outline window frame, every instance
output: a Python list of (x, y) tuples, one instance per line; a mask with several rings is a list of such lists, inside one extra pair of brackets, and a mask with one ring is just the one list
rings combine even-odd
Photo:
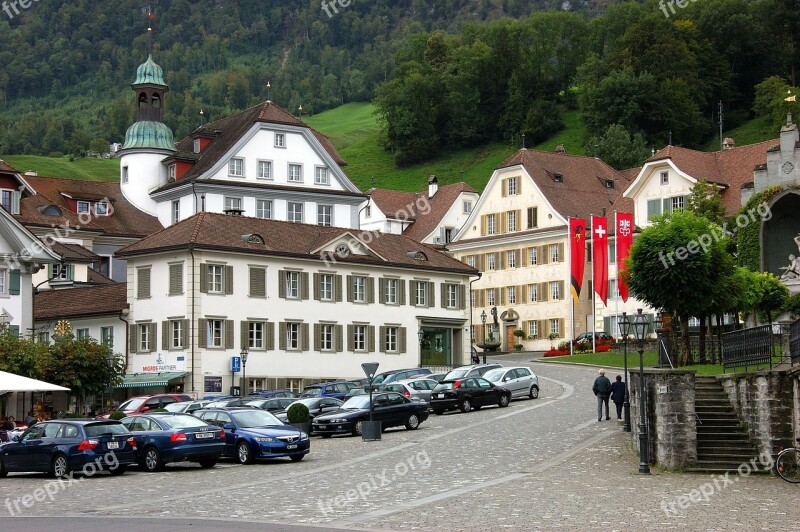
[[(228, 177), (245, 177), (245, 173), (244, 168), (245, 159), (240, 157), (231, 157), (228, 162)], [(238, 171), (241, 173), (236, 173)]]
[[(321, 166), (315, 165), (314, 182), (315, 185), (330, 185), (330, 174), (328, 166)], [(320, 171), (324, 171), (324, 179), (320, 179)]]
[(286, 134), (281, 132), (275, 132), (274, 137), (274, 146), (272, 147), (284, 149), (286, 148)]
[(285, 273), (285, 299), (301, 300), (301, 289), (300, 285), (301, 281), (301, 272), (288, 270)]
[[(224, 326), (225, 319), (215, 318), (206, 319), (206, 346), (210, 349), (222, 349), (225, 347), (224, 338), (225, 335)], [(216, 334), (218, 331), (218, 344)]]
[[(206, 264), (207, 270), (207, 278), (208, 282), (207, 291), (210, 294), (224, 294), (224, 265), (218, 264)], [(219, 280), (219, 289), (215, 288), (217, 282), (216, 280), (217, 274), (215, 273), (218, 268), (219, 272), (218, 276)]]
[[(294, 223), (304, 223), (304, 203), (300, 202), (291, 202), (287, 201), (287, 221)], [(297, 213), (292, 210), (299, 205), (299, 221), (292, 219)]]
[[(287, 168), (287, 183), (304, 183), (303, 174), (303, 163), (295, 163), (289, 162)], [(297, 167), (298, 171), (298, 175), (297, 179), (292, 179), (292, 169)]]
[(285, 322), (286, 342), (286, 351), (301, 351), (302, 347), (302, 322), (290, 322)]
[(179, 319), (177, 320), (169, 320), (169, 339), (170, 337), (169, 346), (170, 349), (178, 350), (186, 348), (183, 344), (184, 324), (184, 320)]
[[(256, 198), (256, 217), (263, 219), (272, 219), (273, 215), (273, 201), (270, 199), (260, 199)], [(266, 212), (269, 215), (267, 216), (262, 215)], [(267, 208), (263, 209), (266, 204)]]
[[(259, 159), (257, 160), (256, 175), (256, 179), (271, 181), (274, 180), (272, 168), (273, 164), (273, 160)], [(268, 171), (265, 173), (269, 174), (267, 176), (261, 175), (263, 173), (262, 170), (265, 167)], [(267, 165), (264, 167), (262, 168), (262, 165)]]
[(396, 326), (386, 326), (384, 330), (384, 338), (382, 338), (384, 352), (389, 353), (400, 353), (399, 336), (400, 327)]
[(252, 321), (248, 320), (248, 328), (247, 332), (248, 344), (248, 349), (262, 350), (266, 349), (266, 321), (256, 320)]
[[(333, 216), (334, 210), (333, 205), (321, 204), (317, 204), (317, 225), (327, 227), (333, 226)], [(326, 214), (323, 210), (328, 209), (328, 211)], [(325, 222), (325, 217), (327, 217), (327, 223), (322, 223)]]
[[(239, 196), (224, 196), (223, 211), (230, 211), (234, 210), (241, 211), (243, 210), (243, 198)], [(238, 203), (238, 207), (233, 205), (234, 201)]]

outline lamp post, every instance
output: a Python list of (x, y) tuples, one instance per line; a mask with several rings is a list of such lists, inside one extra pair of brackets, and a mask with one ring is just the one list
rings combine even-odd
[(483, 344), (483, 362), (485, 365), (486, 361), (486, 333), (485, 326), (487, 318), (487, 314), (486, 314), (485, 310), (483, 310), (480, 316), (483, 328), (483, 333), (484, 337)]
[(624, 381), (625, 389), (623, 409), (624, 413), (624, 420), (623, 431), (631, 433), (629, 392), (627, 354), (627, 341), (631, 326), (631, 323), (627, 316), (627, 312), (623, 312), (621, 317), (618, 317), (618, 325), (623, 341), (624, 363)]
[(639, 400), (640, 420), (639, 434), (640, 448), (640, 458), (639, 473), (644, 474), (650, 474), (648, 451), (648, 434), (646, 418), (646, 400), (645, 383), (643, 371), (643, 364), (644, 342), (649, 324), (647, 319), (642, 313), (641, 307), (635, 316), (632, 324), (638, 345), (638, 349), (640, 365), (639, 382), (639, 392), (640, 396)]
[(241, 351), (240, 356), (241, 354), (242, 368), (242, 383), (240, 387), (241, 389), (240, 394), (243, 398), (247, 394), (246, 367), (247, 360), (249, 352), (248, 353), (248, 349), (245, 345)]

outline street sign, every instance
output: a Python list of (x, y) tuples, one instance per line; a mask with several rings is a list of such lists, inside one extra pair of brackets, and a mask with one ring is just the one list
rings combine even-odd
[(241, 357), (239, 356), (232, 356), (231, 359), (231, 370), (234, 374), (241, 371)]
[(365, 374), (369, 379), (373, 378), (378, 367), (380, 363), (362, 363), (361, 366)]

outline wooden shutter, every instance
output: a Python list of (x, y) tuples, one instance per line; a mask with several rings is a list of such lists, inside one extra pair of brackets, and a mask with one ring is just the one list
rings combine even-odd
[(565, 260), (565, 247), (564, 243), (559, 243), (558, 246), (559, 262), (564, 262)]
[(334, 329), (335, 341), (335, 350), (338, 352), (343, 352), (343, 325), (335, 325)]
[(151, 293), (150, 279), (150, 275), (151, 271), (150, 268), (141, 268), (137, 270), (138, 283), (137, 290), (137, 298), (149, 298)]
[(387, 279), (383, 278), (380, 278), (378, 283), (379, 293), (378, 299), (381, 304), (386, 304), (386, 291)]
[(157, 323), (150, 323), (146, 325), (149, 327), (149, 352), (153, 352), (157, 351)]
[(374, 278), (368, 277), (366, 280), (367, 303), (375, 303), (375, 287)]
[(397, 282), (397, 299), (399, 305), (406, 305), (406, 281), (400, 278)]
[(384, 353), (386, 352), (386, 326), (380, 326), (378, 334), (379, 336), (379, 352)]
[(613, 333), (612, 328), (611, 319), (612, 318), (607, 316), (603, 318), (603, 331), (605, 332), (609, 332)]
[(501, 197), (507, 197), (508, 187), (508, 183), (509, 179), (503, 179), (501, 182)]
[(342, 279), (341, 275), (334, 275), (334, 282), (335, 302), (342, 302), (343, 298), (342, 297)]
[(347, 277), (346, 275), (346, 281), (347, 287), (346, 285), (347, 301), (349, 302), (353, 302), (353, 276), (348, 275)]
[(466, 301), (466, 285), (459, 285), (457, 294), (458, 300), (458, 308), (462, 310), (466, 309), (467, 304)]
[(565, 299), (565, 282), (564, 280), (560, 280), (559, 282), (558, 280), (559, 292), (559, 299), (562, 299), (561, 300)]
[(521, 285), (517, 287), (517, 303), (520, 304), (525, 304), (527, 301), (526, 285)]
[(549, 322), (545, 319), (546, 320), (539, 320), (538, 330), (538, 334), (539, 338), (548, 338), (550, 334), (549, 326)]
[(314, 351), (321, 351), (321, 324), (315, 323), (313, 326), (313, 333)]
[(169, 321), (162, 321), (162, 350), (169, 350), (171, 346), (170, 343), (169, 325)]
[(559, 322), (559, 335), (561, 338), (565, 338), (566, 336), (565, 323), (565, 319), (560, 317)]
[(306, 272), (301, 272), (299, 277), (300, 285), (300, 295), (302, 300), (309, 300), (309, 274)]
[(652, 220), (652, 218), (656, 216), (661, 214), (661, 205), (659, 199), (653, 200), (647, 200), (647, 221)]
[(249, 347), (249, 321), (243, 319), (240, 323), (240, 344), (242, 347), (247, 346)]
[(538, 264), (549, 264), (548, 246), (544, 245), (538, 247), (537, 256)]
[(347, 349), (349, 352), (353, 352), (355, 343), (354, 338), (354, 333), (355, 327), (351, 324), (347, 324)]
[(319, 301), (321, 298), (321, 275), (318, 273), (313, 273), (313, 299)]
[(367, 352), (375, 352), (375, 326), (367, 326)]
[(181, 346), (184, 350), (188, 347), (189, 341), (189, 332), (190, 320), (184, 318), (183, 322), (181, 340)]
[(539, 283), (538, 294), (538, 300), (542, 302), (546, 302), (551, 300), (550, 299), (549, 286), (547, 282)]
[(508, 218), (507, 212), (501, 212), (497, 213), (495, 226), (496, 230), (496, 234), (500, 234), (508, 232), (507, 222)]
[(138, 325), (134, 324), (129, 325), (129, 339), (128, 337), (129, 345), (129, 352), (134, 353), (138, 353)]
[(428, 302), (427, 307), (430, 308), (435, 307), (435, 282), (427, 282), (427, 290)]
[(223, 324), (225, 337), (224, 340), (224, 345), (226, 349), (234, 349), (234, 320), (224, 320)]
[(671, 208), (672, 204), (671, 202), (671, 198), (663, 198), (662, 201), (663, 207), (662, 205), (662, 210), (661, 212), (665, 214), (671, 212)]
[(183, 294), (183, 262), (178, 264), (169, 264), (169, 294), (170, 296)]
[(279, 298), (286, 299), (286, 287), (287, 273), (285, 270), (281, 270), (277, 273), (279, 273)]
[(286, 322), (280, 322), (279, 325), (279, 339), (278, 337), (279, 343), (279, 350), (285, 351), (287, 347), (286, 336), (287, 338), (287, 326)]
[(11, 269), (9, 276), (9, 295), (19, 295), (21, 292), (21, 285), (20, 281), (21, 277), (21, 273), (19, 269)]
[(406, 339), (407, 335), (406, 327), (398, 327), (398, 351), (401, 353), (405, 353), (407, 349), (406, 343), (407, 343)]
[(507, 296), (508, 288), (506, 287), (502, 287), (498, 289), (499, 294), (499, 306), (503, 306), (507, 304)]
[(266, 349), (271, 350), (275, 349), (274, 337), (275, 333), (274, 328), (274, 322), (266, 322), (265, 325), (265, 337), (266, 335), (265, 343)]
[(198, 319), (197, 335), (197, 341), (198, 347), (205, 348), (207, 347), (208, 327), (208, 319)]
[(266, 297), (266, 272), (265, 268), (255, 267), (250, 267), (249, 271), (250, 297)]
[(487, 234), (487, 215), (482, 215), (480, 218), (481, 236), (486, 236)]
[(442, 308), (446, 308), (447, 303), (446, 298), (446, 294), (447, 284), (445, 283), (441, 283), (440, 286), (440, 307)]
[(204, 263), (200, 263), (200, 293), (208, 293), (208, 265)]

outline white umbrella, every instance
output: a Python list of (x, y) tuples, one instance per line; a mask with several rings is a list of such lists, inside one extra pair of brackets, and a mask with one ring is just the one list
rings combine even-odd
[(55, 391), (70, 391), (70, 389), (60, 386), (14, 374), (0, 371), (0, 393), (27, 391), (30, 392)]

